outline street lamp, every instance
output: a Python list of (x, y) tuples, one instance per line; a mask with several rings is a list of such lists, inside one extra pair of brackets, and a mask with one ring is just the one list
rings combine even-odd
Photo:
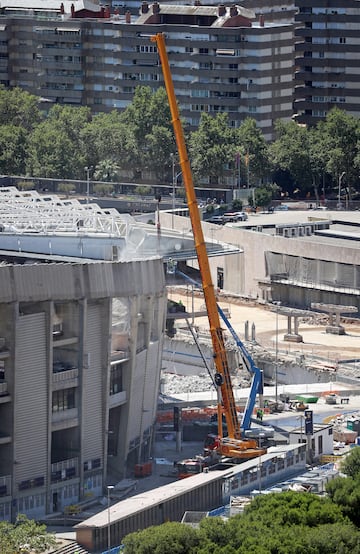
[(341, 189), (342, 181), (344, 177), (346, 174), (346, 172), (342, 172), (340, 176), (339, 175), (338, 186), (338, 210), (342, 209), (341, 208)]
[(278, 405), (278, 321), (279, 307), (281, 306), (281, 302), (279, 301), (274, 301), (273, 303), (276, 307), (276, 327), (275, 348), (275, 408), (277, 411)]
[(114, 488), (114, 486), (108, 484), (107, 489), (107, 507), (108, 517), (107, 542), (107, 546), (108, 552), (110, 552), (111, 542), (111, 535), (110, 531), (111, 531), (110, 511), (110, 493)]
[(90, 166), (86, 166), (84, 169), (86, 173), (87, 177), (87, 181), (86, 198), (86, 203), (89, 203), (90, 182), (90, 172), (92, 169), (92, 167)]

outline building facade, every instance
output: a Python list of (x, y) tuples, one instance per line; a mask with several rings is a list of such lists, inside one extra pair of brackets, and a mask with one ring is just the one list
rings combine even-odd
[[(128, 215), (121, 215), (113, 208), (102, 209), (96, 204), (28, 191), (20, 191), (13, 187), (0, 187), (0, 194), (0, 316), (0, 520), (14, 520), (19, 512), (35, 518), (62, 513), (78, 503), (103, 495), (106, 485), (134, 475), (136, 465), (148, 462), (152, 452), (153, 433), (157, 411), (167, 311), (166, 279), (175, 275), (166, 275), (179, 262), (196, 257), (192, 234), (140, 223)], [(223, 253), (228, 248), (216, 245), (215, 254)]]
[[(94, 233), (95, 219), (89, 216), (92, 211), (100, 218), (101, 208), (88, 204), (76, 207), (61, 202), (58, 197), (41, 197), (34, 192), (27, 193), (1, 188), (2, 236), (0, 278), (0, 520), (14, 520), (19, 512), (34, 518), (65, 512), (71, 505), (102, 495), (108, 480), (119, 480), (133, 472), (135, 464), (149, 459), (152, 440), (152, 431), (156, 417), (167, 302), (163, 261), (159, 255), (152, 254), (149, 242), (148, 255), (137, 254), (130, 245), (131, 233), (111, 211), (103, 212), (102, 233)], [(139, 228), (136, 232), (139, 243), (142, 236)], [(122, 231), (125, 237), (115, 236)], [(107, 219), (111, 233), (106, 229)]]
[[(244, 296), (268, 302), (279, 299), (286, 305), (302, 309), (311, 309), (311, 303), (337, 304), (357, 307), (360, 312), (360, 261), (357, 231), (360, 220), (357, 212), (326, 212), (322, 214), (312, 211), (299, 212), (290, 210), (282, 213), (250, 215), (248, 221), (235, 224), (228, 224), (221, 226), (204, 222), (204, 235), (212, 239), (238, 247), (239, 251), (233, 255), (213, 257), (209, 259), (213, 283), (220, 289), (232, 294)], [(180, 231), (188, 226), (187, 218), (175, 216), (174, 221), (175, 228)], [(164, 212), (163, 218), (165, 226), (170, 216)], [(190, 262), (197, 268), (196, 262)]]
[(213, 115), (226, 111), (231, 126), (238, 127), (246, 117), (253, 117), (268, 139), (273, 138), (273, 122), (278, 119), (290, 119), (292, 115), (294, 26), (292, 22), (270, 21), (263, 15), (255, 16), (254, 12), (240, 6), (180, 6), (142, 2), (139, 16), (106, 12), (91, 2), (81, 1), (59, 3), (49, 2), (48, 10), (28, 10), (19, 10), (14, 1), (0, 10), (0, 83), (10, 87), (18, 86), (40, 97), (42, 108), (47, 109), (54, 103), (89, 106), (94, 113), (122, 110), (131, 102), (137, 85), (146, 85), (156, 89), (164, 84), (155, 44), (150, 41), (150, 35), (160, 32), (166, 33), (167, 47), (174, 84), (182, 115), (194, 130), (198, 125), (202, 111)]
[(2, 264), (1, 271), (0, 310), (1, 316), (0, 332), (2, 344), (0, 355), (1, 378), (0, 383), (0, 519), (14, 520), (18, 512), (36, 518), (53, 513), (59, 513), (80, 501), (102, 495), (108, 472), (119, 479), (126, 474), (126, 468), (149, 456), (152, 431), (156, 413), (166, 298), (164, 286), (162, 263), (158, 260), (126, 263), (52, 263)]
[(298, 12), (296, 16), (297, 29), (296, 33), (295, 58), (296, 69), (295, 78), (295, 94), (294, 109), (297, 121), (302, 124), (313, 125), (325, 117), (333, 107), (337, 107), (356, 117), (360, 116), (360, 86), (359, 82), (360, 68), (360, 37), (359, 33), (360, 19), (360, 4), (358, 0), (322, 0), (314, 2), (307, 0), (297, 0)]

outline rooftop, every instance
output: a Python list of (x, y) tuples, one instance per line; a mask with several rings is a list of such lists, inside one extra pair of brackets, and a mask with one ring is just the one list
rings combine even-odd
[[(155, 257), (161, 257), (165, 260), (188, 260), (196, 257), (191, 229), (183, 233), (169, 229), (161, 229), (154, 225), (139, 222), (127, 214), (121, 214), (114, 208), (101, 208), (95, 203), (83, 203), (76, 199), (63, 199), (56, 195), (41, 195), (35, 190), (21, 191), (14, 187), (2, 187), (0, 191), (0, 220), (1, 244), (3, 259), (8, 255), (12, 258), (18, 254), (20, 258), (29, 258), (30, 253), (39, 260), (43, 259), (56, 261), (60, 255), (61, 261), (95, 260), (122, 261)], [(215, 241), (209, 241), (209, 255), (221, 255), (238, 252), (238, 248)]]

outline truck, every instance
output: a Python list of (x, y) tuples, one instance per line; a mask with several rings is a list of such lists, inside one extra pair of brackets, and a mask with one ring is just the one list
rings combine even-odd
[[(172, 119), (172, 123), (182, 172), (184, 186), (194, 240), (209, 325), (215, 368), (214, 380), (218, 389), (218, 435), (213, 442), (213, 447), (206, 452), (204, 457), (229, 457), (235, 459), (248, 459), (260, 456), (265, 453), (266, 449), (260, 447), (255, 439), (245, 437), (242, 432), (236, 406), (227, 356), (223, 330), (220, 324), (220, 317), (207, 253), (195, 191), (191, 169), (176, 97), (163, 33), (157, 33), (150, 38), (156, 45), (161, 65)], [(222, 416), (224, 412), (227, 429), (227, 437), (223, 437)], [(202, 467), (201, 461), (198, 467)]]

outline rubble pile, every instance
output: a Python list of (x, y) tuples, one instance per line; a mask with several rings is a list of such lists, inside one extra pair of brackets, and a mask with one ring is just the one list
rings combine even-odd
[[(183, 394), (189, 392), (205, 392), (214, 388), (208, 373), (202, 373), (198, 375), (184, 375), (169, 373), (162, 373), (163, 385), (163, 391), (165, 395)], [(250, 379), (247, 370), (239, 370), (232, 378), (233, 388), (245, 388), (250, 386)]]
[(211, 390), (213, 386), (209, 376), (207, 374), (193, 375), (186, 375), (188, 376), (168, 373), (164, 375), (164, 393), (168, 395), (179, 394), (190, 392), (203, 392)]

